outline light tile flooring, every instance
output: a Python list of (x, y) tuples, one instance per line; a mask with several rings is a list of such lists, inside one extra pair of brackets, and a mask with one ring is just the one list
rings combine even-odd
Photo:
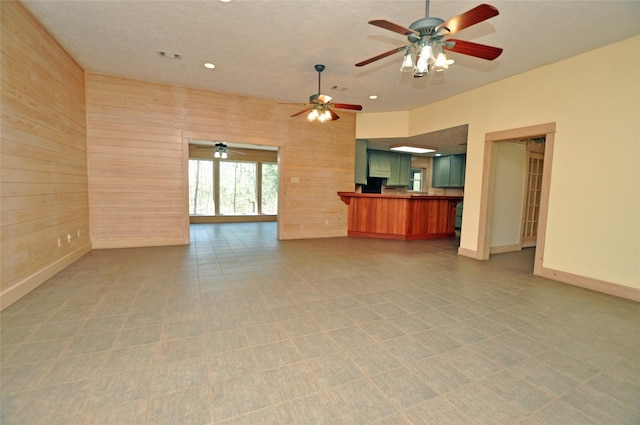
[(137, 424), (418, 425), (424, 424), (619, 425), (640, 423), (640, 389), (639, 304), (532, 276), (533, 251), (496, 255), (487, 263), (456, 256), (456, 239), (406, 242), (350, 238), (277, 241), (275, 223), (192, 225), (192, 244), (187, 247), (99, 250), (90, 253), (5, 310), (1, 316), (2, 425), (98, 424), (111, 425)]

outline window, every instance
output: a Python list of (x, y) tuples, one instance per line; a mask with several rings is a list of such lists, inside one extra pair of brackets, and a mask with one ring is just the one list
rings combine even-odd
[(256, 167), (257, 163), (245, 162), (232, 162), (220, 161), (220, 215), (236, 215), (257, 214)]
[(271, 164), (263, 163), (261, 169), (261, 213), (264, 214), (273, 215), (277, 214), (278, 196), (278, 166), (275, 164)]
[(420, 168), (411, 168), (411, 177), (410, 181), (409, 190), (419, 192), (423, 190), (423, 181), (424, 169)]
[(213, 161), (209, 160), (189, 160), (189, 215), (215, 215), (214, 195), (213, 172)]
[(273, 163), (266, 163), (250, 161), (243, 162), (216, 160), (207, 160), (189, 159), (189, 214), (206, 216), (229, 215), (256, 215), (260, 214), (277, 215), (278, 195), (278, 165)]

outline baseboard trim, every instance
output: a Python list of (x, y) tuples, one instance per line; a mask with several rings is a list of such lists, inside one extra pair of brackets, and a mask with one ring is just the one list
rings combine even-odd
[(92, 248), (90, 243), (88, 243), (59, 259), (53, 263), (29, 276), (1, 293), (0, 294), (0, 311), (6, 308), (36, 288), (48, 279), (78, 259), (90, 252)]
[(560, 271), (548, 268), (542, 267), (539, 275), (546, 278), (579, 287), (634, 301), (640, 302), (640, 288), (635, 288), (613, 283)]
[(490, 247), (490, 254), (495, 254), (504, 253), (508, 252), (521, 251), (521, 246), (518, 244), (509, 244), (511, 245), (506, 245), (496, 246)]
[(189, 245), (189, 242), (181, 238), (164, 238), (156, 240), (152, 239), (138, 240), (103, 240), (93, 241), (93, 249), (108, 249), (131, 248), (143, 248), (167, 246)]
[(476, 250), (472, 250), (460, 247), (458, 247), (458, 255), (467, 257), (478, 260), (487, 260), (482, 258), (481, 258), (478, 251)]

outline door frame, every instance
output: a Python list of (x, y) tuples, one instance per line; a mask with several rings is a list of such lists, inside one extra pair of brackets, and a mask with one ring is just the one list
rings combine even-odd
[[(260, 149), (259, 146), (272, 147), (277, 147), (277, 160), (279, 177), (278, 188), (278, 213), (275, 220), (278, 227), (278, 238), (280, 238), (280, 215), (283, 210), (284, 204), (284, 198), (282, 195), (282, 186), (280, 182), (281, 168), (281, 145), (272, 145), (260, 143), (260, 140), (252, 140), (251, 136), (246, 138), (249, 140), (237, 141), (225, 134), (219, 134), (208, 132), (189, 132), (182, 130), (182, 152), (183, 192), (183, 219), (186, 245), (190, 245), (190, 233), (191, 217), (189, 213), (189, 139), (217, 141), (222, 140), (227, 143), (252, 144), (256, 146), (255, 149)], [(244, 217), (238, 216), (235, 218), (227, 217), (223, 220), (216, 220), (206, 221), (211, 223), (218, 222), (244, 222)], [(259, 216), (252, 216), (252, 221), (274, 221), (270, 218), (266, 218)]]
[(534, 274), (541, 275), (543, 266), (549, 195), (556, 123), (555, 122), (488, 133), (485, 136), (479, 223), (477, 254), (477, 258), (484, 260), (489, 259), (490, 253), (493, 207), (495, 194), (494, 195), (497, 143), (512, 141), (516, 139), (545, 136), (544, 163), (538, 228), (534, 267)]

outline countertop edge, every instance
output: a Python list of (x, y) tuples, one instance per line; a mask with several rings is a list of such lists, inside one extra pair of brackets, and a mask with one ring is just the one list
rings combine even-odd
[(382, 194), (368, 193), (346, 192), (336, 192), (341, 198), (346, 197), (374, 198), (401, 199), (413, 199), (454, 200), (462, 200), (464, 196), (437, 195), (424, 195), (402, 194)]

